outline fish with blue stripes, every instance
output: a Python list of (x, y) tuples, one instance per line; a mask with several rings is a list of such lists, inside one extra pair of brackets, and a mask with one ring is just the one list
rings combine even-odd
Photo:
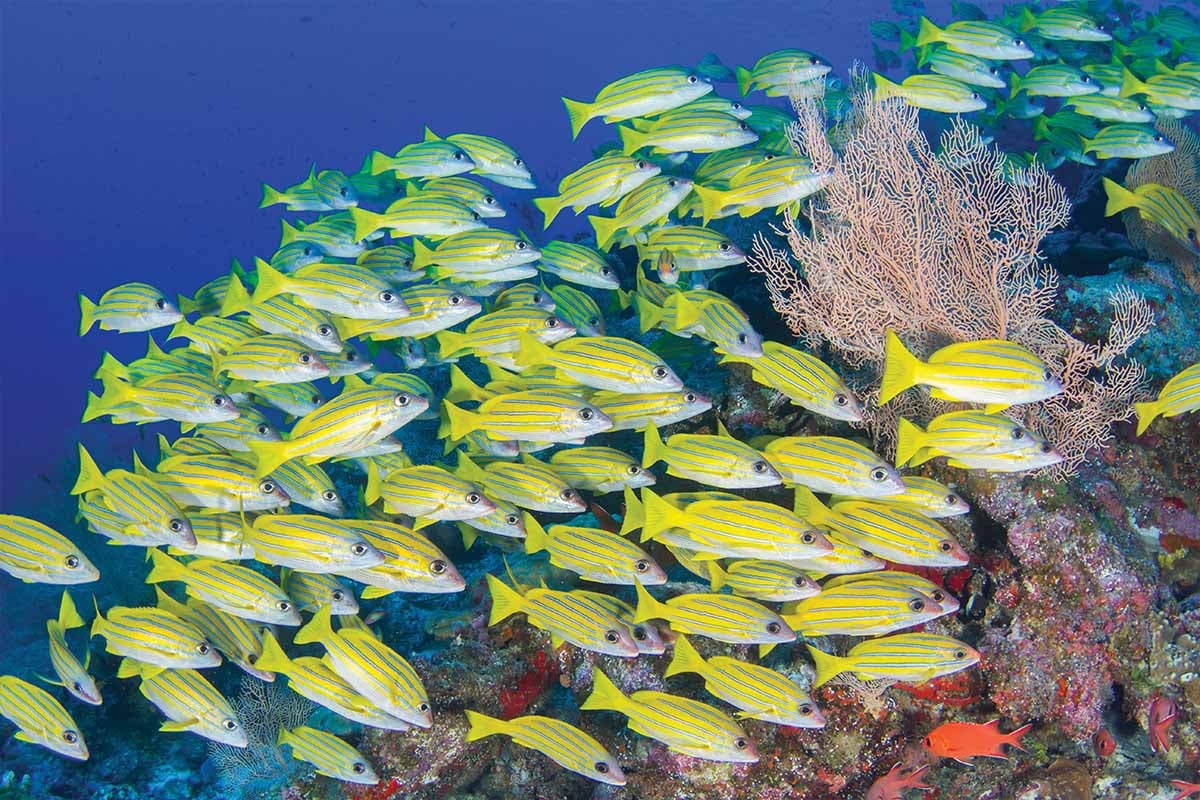
[(17, 579), (30, 583), (42, 583), (68, 585), (99, 581), (100, 572), (75, 543), (56, 531), (33, 519), (16, 515), (0, 514), (0, 569)]
[(250, 742), (247, 732), (231, 703), (196, 669), (177, 669), (159, 670), (130, 658), (124, 658), (118, 668), (118, 678), (141, 676), (139, 691), (168, 719), (158, 729), (163, 732), (190, 732), (210, 740), (237, 748), (246, 748)]
[(545, 551), (549, 552), (551, 564), (576, 573), (585, 579), (607, 584), (632, 585), (636, 580), (650, 586), (666, 583), (666, 574), (654, 559), (641, 548), (621, 535), (599, 528), (558, 524), (545, 529), (531, 515), (527, 515), (525, 523), (526, 537), (524, 541), (525, 552), (529, 554)]
[(305, 726), (298, 726), (290, 730), (281, 726), (276, 742), (278, 746), (288, 745), (294, 758), (315, 765), (318, 774), (349, 783), (361, 785), (377, 785), (380, 780), (373, 768), (362, 754), (338, 737), (328, 732)]
[(618, 762), (596, 739), (573, 725), (551, 717), (527, 715), (505, 721), (469, 709), (465, 711), (469, 726), (466, 738), (468, 742), (494, 735), (508, 736), (515, 744), (538, 751), (566, 769), (601, 783), (618, 786), (625, 786), (626, 780)]
[(615, 656), (636, 657), (639, 651), (628, 626), (615, 616), (611, 608), (592, 599), (575, 593), (535, 587), (520, 592), (489, 573), (486, 577), (492, 603), (488, 625), (493, 626), (517, 613), (524, 613), (529, 624), (550, 634), (552, 646), (557, 647), (566, 642), (588, 651)]
[(177, 581), (183, 583), (189, 596), (219, 608), (235, 616), (254, 621), (293, 626), (299, 625), (302, 621), (293, 601), (273, 581), (250, 568), (226, 562), (194, 559), (186, 565), (157, 550), (149, 550), (149, 556), (153, 566), (145, 581), (151, 584)]
[(60, 685), (70, 694), (81, 701), (94, 706), (102, 705), (103, 698), (94, 678), (88, 672), (91, 653), (89, 648), (82, 664), (71, 650), (66, 640), (66, 631), (83, 627), (86, 623), (79, 614), (68, 592), (63, 591), (58, 617), (47, 621), (50, 661), (58, 681), (44, 680), (55, 685)]
[(84, 335), (97, 323), (100, 329), (121, 332), (140, 332), (173, 325), (183, 319), (181, 312), (160, 290), (148, 284), (134, 282), (120, 285), (105, 292), (97, 304), (81, 293), (78, 298), (81, 312), (79, 335)]
[(645, 427), (642, 466), (645, 469), (660, 461), (667, 463), (667, 474), (688, 479), (710, 486), (728, 489), (760, 488), (780, 485), (784, 479), (764, 455), (749, 445), (734, 438), (722, 428), (718, 435), (707, 434), (675, 433), (664, 442), (654, 424), (650, 423)]
[(44, 747), (60, 755), (85, 762), (89, 757), (89, 751), (79, 726), (58, 700), (41, 688), (12, 675), (0, 675), (0, 715), (18, 727), (18, 731), (12, 736), (16, 740)]

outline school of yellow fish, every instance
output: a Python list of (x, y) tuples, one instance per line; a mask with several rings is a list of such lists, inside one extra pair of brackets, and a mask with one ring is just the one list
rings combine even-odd
[[(285, 223), (279, 252), (247, 272), (236, 266), (175, 303), (152, 285), (130, 282), (82, 304), (81, 330), (140, 332), (169, 327), (170, 350), (151, 338), (146, 356), (125, 364), (106, 354), (83, 417), (121, 423), (179, 422), (180, 438), (161, 437), (158, 462), (99, 465), (81, 444), (76, 495), (80, 518), (97, 538), (67, 537), (30, 518), (0, 515), (0, 569), (24, 581), (69, 585), (101, 578), (85, 552), (102, 542), (145, 548), (156, 605), (95, 607), (90, 629), (166, 719), (161, 727), (244, 748), (248, 737), (234, 709), (203, 674), (227, 660), (261, 681), (284, 675), (291, 690), (355, 722), (392, 731), (431, 727), (435, 713), (417, 670), (358, 617), (358, 601), (400, 592), (459, 592), (466, 586), (455, 566), (421, 530), (440, 521), (458, 524), (466, 544), (507, 536), (600, 587), (632, 586), (633, 605), (605, 591), (561, 591), (487, 576), (493, 625), (517, 613), (559, 645), (630, 659), (664, 654), (664, 625), (675, 635), (667, 676), (696, 672), (719, 705), (657, 691), (622, 692), (599, 668), (582, 708), (620, 711), (631, 730), (696, 758), (752, 763), (759, 753), (737, 718), (810, 728), (824, 725), (823, 713), (799, 684), (767, 666), (724, 656), (704, 657), (702, 640), (757, 645), (762, 654), (802, 636), (850, 635), (863, 639), (841, 656), (809, 646), (818, 686), (847, 671), (863, 679), (922, 682), (975, 665), (980, 653), (951, 637), (905, 630), (958, 610), (958, 601), (940, 586), (903, 568), (966, 565), (969, 555), (937, 519), (967, 513), (964, 499), (930, 478), (907, 475), (854, 440), (835, 436), (787, 436), (740, 442), (717, 421), (715, 433), (660, 432), (713, 407), (650, 348), (605, 332), (606, 307), (635, 308), (641, 329), (711, 342), (724, 363), (748, 365), (752, 379), (816, 414), (850, 423), (862, 419), (861, 403), (834, 370), (803, 350), (762, 339), (741, 307), (703, 285), (704, 273), (741, 264), (745, 254), (708, 221), (796, 206), (826, 179), (787, 147), (779, 110), (724, 100), (697, 70), (667, 66), (622, 77), (587, 102), (565, 101), (574, 133), (595, 118), (616, 125), (621, 144), (563, 178), (554, 194), (534, 199), (548, 225), (562, 210), (613, 209), (589, 217), (599, 247), (561, 241), (542, 244), (491, 225), (506, 212), (478, 179), (534, 189), (532, 174), (516, 151), (488, 135), (432, 133), (392, 154), (372, 153), (356, 175), (325, 169), (282, 191), (264, 186), (263, 202), (318, 215), (305, 225)], [(954, 467), (1016, 472), (1052, 464), (1060, 458), (1046, 441), (1000, 412), (1061, 393), (1059, 381), (1031, 351), (1005, 340), (953, 343), (921, 360), (890, 334), (880, 402), (920, 385), (937, 397), (981, 406), (899, 428), (899, 467), (943, 457)], [(470, 740), (500, 733), (597, 782), (624, 784), (621, 766), (601, 742), (574, 726), (541, 715), (502, 720), (469, 710)], [(15, 675), (0, 677), (0, 713), (20, 729), (16, 737), (78, 760), (89, 757), (84, 735), (55, 695)], [(280, 732), (280, 743), (328, 777), (366, 785), (380, 780), (366, 758), (334, 734), (303, 726)], [(744, 91), (784, 97), (824, 80), (830, 66), (812, 53), (785, 49), (737, 72)], [(87, 623), (66, 591), (58, 618), (47, 622), (51, 665), (64, 691), (80, 703), (102, 703), (96, 682), (67, 639)], [(1139, 407), (1141, 425), (1200, 407), (1200, 364), (1171, 380), (1157, 400)], [(433, 418), (447, 455), (439, 464), (412, 464), (395, 433), (413, 420)], [(449, 389), (441, 399), (417, 374), (379, 370), (352, 340), (416, 367), (448, 364)], [(621, 530), (576, 524), (590, 494), (624, 493)], [(668, 575), (651, 552), (657, 546), (712, 589), (656, 598)], [(322, 464), (349, 460), (364, 472), (361, 497), (343, 498)], [(626, 292), (605, 252), (618, 244), (637, 247), (637, 285)], [(596, 441), (608, 431), (641, 431), (641, 457)], [(734, 493), (766, 486), (794, 489), (792, 508)], [(659, 463), (693, 489), (659, 494), (652, 468)], [(294, 645), (319, 644), (324, 657), (290, 655), (279, 633), (290, 626)], [(267, 414), (288, 416), (290, 431), (278, 432)]]

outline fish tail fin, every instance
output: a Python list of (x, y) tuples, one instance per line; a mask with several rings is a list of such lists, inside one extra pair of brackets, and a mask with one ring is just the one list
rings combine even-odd
[(94, 595), (92, 596), (95, 613), (95, 616), (89, 631), (89, 638), (104, 634), (103, 633), (105, 620), (98, 604), (98, 602)]
[(638, 315), (640, 333), (646, 333), (663, 322), (664, 315), (663, 308), (653, 303), (636, 292), (633, 296), (633, 302)]
[(358, 207), (354, 207), (349, 210), (355, 226), (354, 241), (362, 241), (381, 228), (385, 215), (377, 213)]
[(1009, 97), (1010, 101), (1018, 95), (1022, 90), (1022, 77), (1014, 71), (1009, 75), (1009, 84), (1010, 92)]
[(125, 679), (141, 675), (141, 665), (137, 660), (127, 657), (121, 659), (118, 666), (116, 677), (120, 679)]
[[(902, 53), (910, 49), (917, 48), (917, 36), (906, 30), (901, 30), (899, 38), (899, 52)], [(918, 52), (918, 66), (924, 65), (921, 61), (921, 54)], [(927, 57), (929, 50), (927, 45), (923, 50)]]
[(1024, 7), (1021, 13), (1019, 23), (1019, 31), (1026, 32), (1037, 26), (1037, 19), (1028, 7)]
[(794, 495), (793, 511), (799, 517), (818, 525), (827, 517), (829, 510), (807, 486), (797, 486)]
[(557, 196), (534, 198), (532, 203), (544, 214), (544, 230), (548, 228), (556, 217), (563, 207), (561, 197)]
[(131, 379), (128, 367), (114, 356), (106, 351), (102, 358), (101, 364), (92, 377), (100, 379), (103, 374), (109, 374), (126, 381)]
[(895, 97), (902, 96), (902, 87), (898, 84), (888, 79), (877, 72), (873, 72), (872, 75), (874, 83), (874, 97), (877, 101)]
[(604, 672), (597, 667), (593, 667), (593, 691), (580, 706), (581, 710), (604, 710), (623, 711), (629, 707), (630, 701), (608, 677)]
[(645, 145), (646, 134), (637, 130), (632, 127), (622, 126), (618, 126), (618, 131), (622, 145), (622, 152), (626, 155), (630, 155)]
[(442, 420), (438, 433), (439, 437), (459, 440), (464, 438), (474, 431), (479, 429), (479, 422), (480, 415), (474, 412), (463, 409), (449, 401), (443, 400), (442, 407)]
[(464, 711), (470, 726), (466, 735), (466, 741), (473, 741), (493, 735), (510, 735), (511, 725), (503, 720), (485, 715), (468, 709)]
[(252, 300), (244, 285), (237, 275), (231, 274), (229, 283), (219, 311), (220, 316), (227, 317), (246, 310), (251, 305)]
[(635, 587), (637, 598), (637, 604), (633, 619), (634, 623), (639, 623), (654, 619), (670, 620), (669, 607), (652, 596), (641, 582), (635, 578)]
[(705, 226), (712, 219), (719, 216), (725, 205), (726, 192), (697, 184), (693, 184), (693, 190), (699, 198), (701, 203), (702, 221)]
[(470, 341), (468, 334), (446, 330), (436, 332), (435, 337), (439, 347), (439, 351), (444, 358), (448, 358), (462, 352), (470, 352), (471, 348), (469, 343)]
[(633, 489), (627, 486), (624, 490), (624, 503), (625, 509), (619, 534), (623, 536), (642, 527), (644, 523), (644, 508)]
[(591, 215), (586, 218), (592, 226), (597, 240), (598, 249), (607, 250), (619, 229), (618, 219)]
[(285, 202), (283, 194), (264, 182), (262, 185), (262, 199), (261, 197), (259, 208), (265, 208), (272, 205)]
[(412, 265), (412, 270), (424, 269), (434, 263), (435, 259), (434, 250), (417, 238), (413, 238), (413, 245), (414, 255)]
[(708, 573), (709, 571), (710, 589), (713, 592), (717, 592), (726, 584), (728, 577), (728, 573), (720, 566), (719, 561), (712, 561), (707, 563)]
[(185, 581), (189, 572), (188, 568), (165, 553), (157, 549), (149, 549), (149, 556), (153, 565), (151, 570), (144, 581), (151, 584), (169, 581)]
[(652, 491), (643, 486), (641, 497), (643, 507), (644, 521), (641, 539), (643, 542), (654, 539), (661, 532), (673, 527), (681, 526), (685, 519), (685, 514)]
[(644, 444), (642, 462), (642, 468), (645, 469), (658, 462), (667, 460), (667, 448), (653, 421), (647, 423), (644, 433)]
[(1000, 741), (1022, 751), (1026, 751), (1021, 742), (1022, 737), (1028, 733), (1033, 728), (1033, 723), (1030, 722), (1006, 734), (1003, 734)]
[(332, 637), (334, 633), (331, 622), (331, 605), (322, 605), (309, 622), (297, 631), (293, 639), (295, 644), (304, 644), (325, 641)]
[(252, 298), (252, 302), (259, 303), (288, 291), (288, 280), (286, 276), (259, 257), (255, 262), (256, 266), (257, 283)]
[(524, 541), (525, 553), (530, 554), (547, 549), (548, 543), (547, 533), (542, 525), (529, 513), (524, 513), (523, 516), (525, 525), (526, 535)]
[(449, 374), (450, 378), (449, 388), (443, 397), (444, 400), (454, 403), (460, 403), (466, 401), (482, 402), (495, 395), (471, 380), (455, 363), (450, 368)]
[(908, 463), (924, 445), (926, 432), (918, 426), (905, 418), (901, 417), (898, 422), (896, 460), (897, 466), (902, 466)]
[(848, 659), (829, 654), (811, 645), (806, 646), (812, 657), (817, 671), (814, 688), (821, 686), (846, 670)]
[(676, 318), (675, 319), (675, 329), (681, 331), (688, 329), (700, 322), (700, 312), (705, 303), (698, 304), (689, 299), (684, 293), (679, 293), (674, 296)]
[(486, 577), (492, 601), (492, 605), (489, 617), (489, 625), (493, 625), (524, 609), (524, 599), (522, 595), (495, 576), (488, 573)]
[(173, 598), (168, 594), (159, 586), (155, 586), (156, 607), (182, 618), (187, 612), (187, 607)]
[(1106, 195), (1105, 216), (1112, 216), (1127, 209), (1139, 207), (1141, 199), (1135, 192), (1129, 190), (1111, 179), (1104, 177), (1102, 179)]
[(81, 293), (78, 296), (81, 315), (79, 327), (79, 335), (82, 336), (86, 334), (95, 323), (98, 306), (85, 295)]
[(285, 675), (293, 670), (293, 662), (282, 649), (273, 635), (270, 631), (265, 631), (262, 637), (262, 651), (254, 667), (270, 672), (277, 672)]
[(166, 437), (166, 436), (160, 433), (157, 440), (159, 451), (159, 462), (163, 461), (169, 458), (173, 455), (173, 448), (171, 442)]
[(262, 441), (248, 440), (246, 444), (256, 459), (257, 464), (255, 470), (256, 477), (264, 477), (292, 458), (290, 441)]
[[(1146, 92), (1149, 87), (1132, 72), (1127, 67), (1123, 69), (1123, 77), (1119, 94), (1120, 97), (1129, 97), (1133, 95)], [(1114, 47), (1118, 44), (1114, 39)]]
[(477, 539), (479, 535), (477, 531), (465, 523), (459, 522), (457, 525), (461, 535), (464, 550), (470, 550)]
[(368, 478), (363, 497), (367, 505), (372, 505), (380, 499), (382, 491), (383, 478), (377, 464), (372, 461), (367, 466)]
[(563, 96), (562, 100), (569, 118), (573, 141), (577, 137), (581, 129), (593, 117), (593, 105), (589, 103), (572, 100)]
[(881, 381), (881, 388), (878, 403), (881, 407), (897, 395), (915, 385), (919, 379), (919, 370), (922, 364), (905, 346), (893, 331), (889, 330), (885, 336), (885, 365)]
[(522, 333), (519, 337), (519, 348), (514, 358), (516, 365), (522, 369), (546, 363), (552, 363), (555, 355), (555, 351), (532, 334)]
[(707, 665), (703, 658), (684, 634), (679, 634), (675, 640), (673, 656), (664, 673), (664, 678), (683, 673), (702, 673)]
[(370, 153), (368, 167), (371, 175), (377, 175), (393, 170), (394, 158), (380, 151), (376, 150)]
[(1134, 407), (1137, 418), (1137, 435), (1142, 435), (1149, 426), (1161, 413), (1161, 406), (1157, 400), (1150, 402), (1135, 402)]
[(106, 483), (104, 473), (81, 442), (78, 446), (80, 465), (77, 481), (69, 493), (73, 495), (83, 494), (89, 491), (102, 489)]
[(739, 94), (746, 96), (750, 91), (753, 80), (753, 75), (750, 70), (739, 65), (735, 70), (735, 76), (738, 87)]
[(58, 619), (58, 624), (62, 631), (83, 627), (85, 624), (68, 592), (64, 591), (62, 597)]
[(934, 43), (940, 41), (943, 31), (925, 16), (921, 16), (915, 44), (918, 46)]
[(280, 724), (275, 742), (276, 746), (280, 746), (292, 743), (292, 735), (284, 725)]

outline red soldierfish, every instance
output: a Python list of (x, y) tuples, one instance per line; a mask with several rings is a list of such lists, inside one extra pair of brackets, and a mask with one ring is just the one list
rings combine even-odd
[(1112, 755), (1116, 749), (1116, 742), (1110, 732), (1105, 728), (1100, 728), (1094, 736), (1093, 741), (1095, 751), (1098, 756), (1102, 758), (1106, 758)]
[(1185, 800), (1200, 791), (1200, 782), (1191, 783), (1178, 780), (1172, 780), (1172, 785), (1179, 789), (1179, 793), (1171, 800)]
[(865, 800), (903, 800), (904, 791), (911, 788), (926, 791), (933, 788), (921, 781), (921, 777), (929, 768), (928, 763), (915, 769), (910, 769), (904, 766), (902, 762), (897, 762), (888, 773), (875, 781), (871, 786), (866, 795)]
[(940, 725), (921, 741), (924, 747), (935, 755), (954, 759), (969, 766), (975, 756), (982, 756), (1007, 759), (1001, 745), (1007, 744), (1024, 751), (1020, 743), (1021, 738), (1032, 728), (1031, 722), (1007, 734), (999, 732), (999, 719), (982, 724), (953, 722)]
[(1159, 696), (1151, 704), (1148, 717), (1148, 731), (1151, 748), (1155, 752), (1166, 752), (1169, 748), (1168, 732), (1177, 715), (1176, 705), (1169, 697)]

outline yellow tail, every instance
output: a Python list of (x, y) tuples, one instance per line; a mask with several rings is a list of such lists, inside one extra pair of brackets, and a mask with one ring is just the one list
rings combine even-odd
[(466, 737), (467, 742), (473, 741), (493, 735), (511, 735), (512, 726), (508, 722), (473, 711), (468, 709), (464, 711), (468, 721), (469, 727)]
[(924, 447), (926, 432), (917, 425), (902, 417), (898, 421), (897, 439), (896, 466), (903, 466), (913, 459), (917, 452)]
[(579, 707), (583, 710), (610, 710), (624, 712), (630, 707), (630, 701), (616, 686), (600, 668), (593, 667), (593, 691)]
[(1136, 193), (1127, 189), (1109, 178), (1102, 178), (1106, 196), (1105, 216), (1112, 216), (1127, 209), (1140, 207), (1141, 199)]
[(848, 659), (828, 654), (810, 645), (806, 645), (814, 661), (817, 673), (815, 681), (814, 688), (824, 684), (846, 670), (848, 665)]
[(293, 639), (295, 644), (319, 643), (330, 639), (335, 635), (331, 623), (331, 605), (323, 605), (314, 615), (308, 623), (298, 630)]
[(552, 197), (534, 198), (533, 203), (544, 215), (544, 230), (550, 226), (563, 207), (561, 197), (557, 196)]
[(516, 613), (520, 613), (524, 607), (524, 598), (517, 591), (505, 584), (497, 577), (488, 573), (486, 577), (492, 601), (492, 606), (489, 618), (489, 625), (493, 625)]
[(260, 478), (265, 477), (292, 458), (292, 441), (263, 441), (247, 440), (247, 445), (256, 459), (255, 477)]
[(664, 673), (664, 678), (683, 673), (692, 673), (703, 674), (708, 664), (684, 635), (679, 634), (674, 645), (674, 654)]
[(659, 434), (657, 428), (652, 421), (647, 424), (644, 433), (644, 444), (642, 462), (643, 470), (658, 462), (667, 460), (667, 447)]
[(529, 513), (524, 513), (523, 517), (525, 525), (526, 535), (524, 541), (525, 553), (532, 554), (547, 549), (548, 545), (548, 536), (543, 526)]
[(663, 499), (647, 488), (643, 487), (641, 497), (643, 505), (644, 522), (641, 538), (643, 542), (654, 539), (660, 533), (673, 527), (683, 527), (686, 522), (686, 514)]
[(637, 598), (637, 604), (633, 620), (636, 623), (644, 622), (653, 619), (661, 619), (669, 621), (671, 619), (669, 607), (652, 596), (640, 581), (635, 578), (635, 586)]
[(908, 351), (895, 332), (888, 330), (885, 335), (885, 365), (881, 381), (881, 389), (878, 403), (882, 406), (900, 393), (917, 384), (920, 378), (919, 370), (923, 363)]
[(566, 109), (569, 119), (572, 135), (572, 139), (575, 139), (584, 125), (593, 117), (593, 105), (585, 102), (575, 101), (565, 97), (561, 97)]
[(1144, 433), (1149, 426), (1162, 412), (1158, 401), (1150, 402), (1136, 402), (1134, 406), (1138, 421), (1136, 434), (1140, 436)]
[(82, 336), (88, 332), (95, 323), (98, 306), (83, 294), (79, 294), (78, 297), (81, 314), (81, 318), (79, 328), (79, 335)]

